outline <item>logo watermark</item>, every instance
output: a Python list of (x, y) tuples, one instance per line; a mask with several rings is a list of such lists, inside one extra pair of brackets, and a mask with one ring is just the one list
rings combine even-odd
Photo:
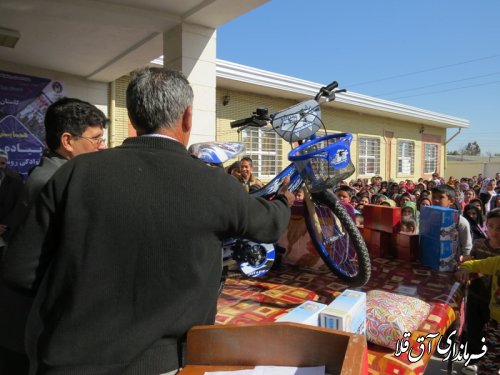
[(435, 339), (437, 339), (436, 352), (445, 357), (441, 361), (460, 361), (465, 360), (464, 366), (468, 366), (471, 360), (481, 359), (486, 353), (488, 349), (486, 345), (484, 345), (485, 341), (484, 337), (480, 340), (484, 343), (481, 348), (482, 352), (478, 354), (473, 354), (468, 352), (468, 343), (466, 342), (465, 344), (456, 342), (453, 338), (456, 334), (456, 329), (450, 333), (445, 342), (442, 343), (444, 336), (438, 333), (430, 333), (424, 336), (420, 336), (415, 340), (418, 344), (418, 350), (410, 344), (408, 338), (412, 337), (410, 332), (406, 332), (403, 334), (403, 338), (397, 341), (394, 356), (398, 357), (405, 353), (407, 355), (409, 362), (414, 363), (419, 361), (426, 352), (430, 356), (433, 352), (433, 344)]

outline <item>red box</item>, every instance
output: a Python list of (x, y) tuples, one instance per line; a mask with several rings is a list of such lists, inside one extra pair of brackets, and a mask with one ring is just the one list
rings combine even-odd
[(393, 257), (391, 238), (391, 234), (389, 233), (371, 229), (364, 227), (362, 232), (366, 244), (371, 258), (382, 258)]
[(382, 205), (365, 205), (363, 209), (364, 227), (389, 233), (395, 233), (399, 232), (399, 226), (401, 219), (401, 207), (391, 207)]
[(415, 261), (418, 259), (420, 246), (419, 241), (419, 234), (394, 233), (391, 237), (392, 237), (392, 244), (393, 252), (398, 259), (410, 261)]

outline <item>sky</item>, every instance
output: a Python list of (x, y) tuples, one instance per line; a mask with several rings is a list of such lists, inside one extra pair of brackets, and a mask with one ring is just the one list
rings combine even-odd
[[(448, 151), (459, 150), (470, 142), (478, 142), (483, 155), (500, 153), (500, 0), (273, 0), (217, 28), (217, 58), (322, 84), (337, 80), (341, 87), (353, 92), (412, 106), (431, 111), (468, 120), (471, 124), (448, 144)], [(447, 131), (448, 140), (458, 131), (454, 128)]]

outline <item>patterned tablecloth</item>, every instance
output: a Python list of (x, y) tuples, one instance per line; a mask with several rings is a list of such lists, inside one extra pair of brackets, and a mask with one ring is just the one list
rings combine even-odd
[[(218, 301), (217, 324), (245, 324), (274, 321), (281, 315), (307, 300), (319, 301), (327, 304), (348, 287), (330, 273), (317, 273), (291, 266), (283, 265), (277, 270), (272, 271), (260, 279), (229, 279)], [(428, 317), (413, 334), (409, 340), (416, 353), (420, 352), (416, 338), (432, 333), (443, 335), (455, 320), (463, 295), (463, 288), (455, 282), (453, 274), (433, 271), (419, 264), (379, 258), (372, 261), (372, 276), (368, 284), (358, 290), (367, 291), (377, 289), (417, 297), (431, 304), (431, 311)], [(437, 344), (437, 338), (433, 340), (432, 350), (428, 353), (429, 340), (425, 341), (426, 353), (418, 362), (412, 364), (406, 355), (395, 356), (394, 351), (370, 343), (368, 356), (369, 374), (395, 374), (399, 375), (422, 374)]]

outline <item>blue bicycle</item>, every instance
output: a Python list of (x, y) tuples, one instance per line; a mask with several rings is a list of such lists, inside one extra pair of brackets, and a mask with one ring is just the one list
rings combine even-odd
[[(293, 192), (305, 185), (304, 216), (309, 234), (319, 254), (327, 266), (341, 279), (352, 286), (362, 286), (369, 280), (371, 271), (370, 259), (364, 240), (349, 214), (337, 198), (332, 189), (341, 181), (352, 175), (355, 170), (350, 157), (350, 145), (353, 135), (348, 133), (333, 134), (317, 137), (316, 133), (322, 128), (326, 134), (326, 129), (321, 119), (321, 104), (335, 99), (335, 94), (346, 90), (336, 90), (338, 86), (336, 81), (329, 85), (321, 88), (316, 96), (272, 115), (264, 108), (257, 109), (251, 117), (231, 122), (231, 128), (262, 127), (270, 125), (271, 129), (293, 146), (287, 157), (292, 163), (288, 166), (266, 185), (250, 194), (268, 199), (274, 198), (286, 177), (290, 177), (289, 190)], [(243, 274), (252, 277), (261, 276), (269, 271), (276, 259), (276, 246), (272, 244), (262, 244), (243, 239), (227, 239), (223, 245), (224, 263), (227, 268), (231, 262), (236, 263)], [(212, 164), (218, 164), (244, 151), (241, 144), (236, 142), (228, 143), (207, 143), (194, 145), (191, 151), (202, 160)]]

